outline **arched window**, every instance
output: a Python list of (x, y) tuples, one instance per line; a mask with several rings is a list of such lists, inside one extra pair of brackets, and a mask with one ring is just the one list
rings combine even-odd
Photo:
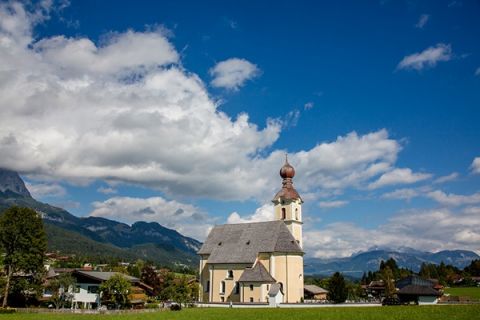
[(234, 292), (235, 294), (239, 294), (240, 292), (240, 287), (239, 282), (235, 282), (235, 288)]
[(249, 288), (250, 286), (250, 291), (253, 291), (254, 290), (254, 286), (255, 285), (251, 284), (250, 284)]
[(286, 218), (286, 209), (284, 208), (282, 208), (282, 220), (285, 220)]
[(205, 292), (209, 292), (210, 288), (210, 281), (207, 281), (205, 288)]
[(295, 219), (298, 220), (299, 220), (298, 209), (297, 207), (295, 210)]
[(222, 281), (221, 284), (220, 289), (220, 293), (225, 293), (225, 281)]
[(228, 270), (227, 274), (227, 278), (232, 279), (233, 277), (233, 270)]

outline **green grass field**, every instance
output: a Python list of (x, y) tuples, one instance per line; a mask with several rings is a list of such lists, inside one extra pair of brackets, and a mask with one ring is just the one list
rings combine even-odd
[(277, 320), (320, 319), (325, 320), (373, 320), (378, 319), (401, 320), (422, 320), (427, 319), (444, 320), (463, 319), (467, 320), (478, 319), (480, 314), (480, 305), (458, 305), (454, 306), (400, 306), (378, 307), (351, 307), (343, 308), (339, 307), (300, 309), (245, 309), (201, 308), (187, 309), (177, 312), (167, 311), (151, 313), (143, 313), (116, 315), (94, 315), (60, 314), (31, 314), (20, 313), (9, 315), (0, 315), (0, 320), (70, 320), (106, 320), (110, 319), (121, 320), (187, 320), (191, 319), (200, 320), (219, 319), (234, 320), (256, 319)]
[(456, 288), (447, 288), (445, 289), (445, 293), (447, 293), (451, 295), (452, 296), (466, 296), (477, 299), (480, 299), (480, 287), (458, 287)]

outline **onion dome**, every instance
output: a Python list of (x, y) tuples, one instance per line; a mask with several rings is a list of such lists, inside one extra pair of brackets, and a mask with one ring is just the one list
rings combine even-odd
[(295, 170), (288, 162), (287, 156), (286, 155), (285, 163), (280, 170), (280, 175), (283, 179), (290, 178), (290, 179), (294, 177), (295, 175)]
[(301, 198), (298, 193), (293, 186), (293, 182), (292, 179), (295, 175), (295, 171), (294, 167), (289, 164), (286, 155), (285, 163), (280, 170), (280, 176), (283, 178), (281, 190), (277, 193), (272, 201), (275, 202), (281, 200), (290, 200), (299, 199), (303, 202)]

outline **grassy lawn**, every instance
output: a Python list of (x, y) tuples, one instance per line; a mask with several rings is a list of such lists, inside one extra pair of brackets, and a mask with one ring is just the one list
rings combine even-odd
[(477, 319), (480, 312), (480, 305), (466, 305), (460, 306), (401, 306), (379, 307), (320, 308), (302, 309), (237, 309), (203, 308), (187, 309), (177, 312), (166, 311), (162, 312), (133, 314), (113, 315), (40, 314), (25, 314), (19, 313), (11, 315), (0, 315), (0, 320), (51, 320), (69, 319), (80, 320), (112, 319), (125, 320), (170, 320), (168, 319), (176, 320), (191, 319), (202, 320), (215, 319), (242, 320), (246, 319), (287, 320), (307, 319), (338, 320), (372, 320), (376, 319), (403, 320), (418, 320), (430, 319), (441, 320), (464, 319), (466, 320)]
[(447, 288), (445, 289), (445, 293), (447, 293), (453, 296), (468, 296), (472, 298), (480, 299), (480, 287), (460, 287), (456, 288)]

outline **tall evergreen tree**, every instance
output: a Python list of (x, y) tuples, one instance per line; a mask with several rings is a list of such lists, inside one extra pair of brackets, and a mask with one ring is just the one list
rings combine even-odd
[(47, 246), (47, 240), (41, 217), (37, 212), (29, 208), (11, 207), (4, 212), (0, 219), (0, 244), (3, 248), (5, 256), (3, 261), (6, 277), (6, 281), (2, 306), (6, 308), (8, 301), (8, 295), (10, 291), (13, 273), (21, 272), (33, 274), (33, 278), (38, 278), (37, 275), (44, 271), (44, 263), (45, 253)]
[(344, 303), (347, 298), (348, 294), (348, 290), (346, 286), (345, 280), (342, 274), (338, 272), (335, 272), (331, 278), (330, 277), (328, 288), (328, 300), (330, 300), (334, 302), (335, 303)]

